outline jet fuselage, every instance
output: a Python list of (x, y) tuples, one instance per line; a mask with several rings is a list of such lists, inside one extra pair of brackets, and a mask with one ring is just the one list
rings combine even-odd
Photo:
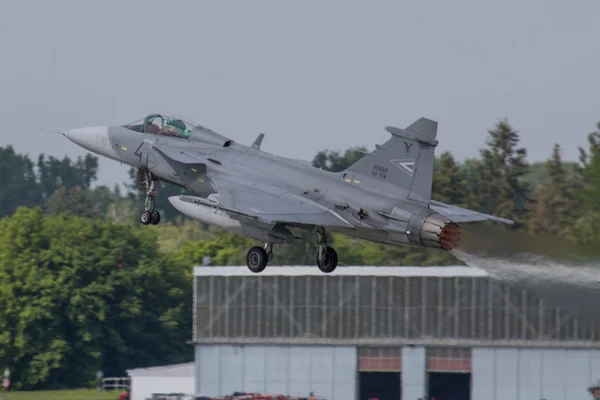
[[(257, 149), (232, 142), (229, 146), (225, 147), (196, 142), (183, 139), (137, 132), (123, 127), (106, 128), (106, 135), (102, 134), (96, 135), (96, 145), (91, 144), (86, 147), (92, 151), (135, 168), (148, 170), (162, 180), (185, 188), (203, 197), (218, 193), (210, 182), (210, 177), (222, 173), (234, 176), (247, 182), (254, 182), (261, 187), (269, 185), (283, 189), (326, 206), (331, 205), (347, 206), (355, 211), (368, 210), (371, 219), (368, 227), (358, 227), (354, 229), (335, 228), (335, 230), (348, 233), (356, 237), (383, 243), (409, 243), (403, 235), (391, 235), (382, 228), (388, 224), (388, 220), (375, 212), (379, 211), (389, 213), (393, 207), (418, 210), (419, 205), (412, 201), (395, 199), (387, 193), (374, 190), (351, 174), (337, 173), (317, 168), (307, 162), (274, 155)], [(207, 159), (206, 166), (199, 165), (194, 168), (187, 164), (174, 163), (170, 158), (159, 151), (152, 150), (154, 146), (163, 146), (171, 151), (193, 154), (200, 154)]]
[(511, 221), (431, 200), (434, 153), (437, 142), (437, 122), (426, 118), (420, 118), (406, 128), (386, 127), (392, 138), (341, 172), (331, 172), (313, 167), (309, 162), (278, 156), (259, 150), (264, 135), (260, 135), (251, 146), (242, 145), (209, 129), (176, 116), (163, 114), (152, 114), (141, 120), (122, 126), (74, 129), (63, 133), (67, 138), (90, 151), (138, 169), (139, 182), (146, 192), (145, 210), (140, 216), (141, 224), (160, 223), (160, 213), (154, 208), (155, 183), (158, 179), (182, 187), (199, 196), (172, 196), (168, 201), (183, 214), (265, 242), (265, 247), (255, 246), (248, 251), (246, 262), (251, 271), (262, 272), (271, 258), (273, 245), (289, 243), (297, 237), (287, 228), (298, 228), (317, 233), (317, 263), (322, 272), (330, 273), (337, 267), (338, 255), (329, 245), (327, 231), (335, 230), (374, 242), (394, 244), (405, 244), (449, 250), (457, 247), (460, 239), (460, 229), (457, 223), (490, 220), (511, 225)]

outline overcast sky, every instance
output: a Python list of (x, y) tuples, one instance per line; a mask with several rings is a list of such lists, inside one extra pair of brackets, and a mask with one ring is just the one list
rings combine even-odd
[[(565, 158), (573, 160), (600, 118), (600, 0), (518, 0), (360, 1), (354, 0), (126, 1), (0, 0), (0, 146), (11, 145), (35, 158), (41, 151), (58, 157), (82, 155), (86, 153), (62, 137), (39, 131), (39, 127), (62, 130), (78, 127), (128, 123), (155, 111), (173, 112), (209, 127), (241, 143), (250, 144), (260, 132), (266, 133), (262, 149), (281, 155), (310, 160), (320, 149), (342, 149), (363, 145), (369, 148), (388, 139), (385, 125), (407, 126), (422, 115), (439, 121), (438, 154), (448, 149), (460, 160), (478, 155), (490, 126), (505, 116), (520, 132), (531, 161), (547, 159), (555, 141), (563, 145)], [(125, 181), (127, 169), (114, 162), (102, 160), (99, 184)]]

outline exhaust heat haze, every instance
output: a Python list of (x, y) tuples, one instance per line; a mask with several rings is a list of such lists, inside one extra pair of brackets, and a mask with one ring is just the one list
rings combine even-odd
[(600, 300), (600, 258), (594, 255), (592, 247), (578, 246), (557, 238), (542, 234), (534, 235), (515, 231), (497, 226), (482, 225), (462, 227), (461, 245), (453, 252), (454, 256), (468, 265), (486, 270), (494, 279), (510, 286), (526, 289), (548, 304), (562, 309), (571, 316), (596, 324), (600, 323), (600, 311), (596, 306)]

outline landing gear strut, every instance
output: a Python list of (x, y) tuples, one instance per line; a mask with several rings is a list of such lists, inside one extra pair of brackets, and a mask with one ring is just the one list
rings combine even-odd
[(338, 263), (338, 257), (336, 251), (332, 248), (328, 246), (328, 237), (326, 232), (324, 228), (320, 227), (317, 231), (317, 263), (318, 267), (321, 271), (325, 273), (329, 273), (333, 272), (336, 268)]
[[(338, 262), (338, 256), (335, 250), (328, 246), (328, 237), (324, 228), (320, 227), (317, 231), (317, 263), (319, 270), (325, 273), (331, 273), (336, 269)], [(246, 258), (247, 267), (254, 273), (260, 273), (264, 270), (273, 257), (273, 243), (265, 243), (264, 247), (256, 246), (249, 249)]]
[(144, 212), (141, 213), (140, 218), (140, 222), (144, 225), (152, 224), (153, 225), (157, 225), (160, 221), (161, 217), (159, 212), (155, 210), (155, 201), (154, 199), (157, 193), (155, 187), (156, 177), (149, 171), (138, 170), (138, 182), (140, 189), (145, 190), (146, 194)]

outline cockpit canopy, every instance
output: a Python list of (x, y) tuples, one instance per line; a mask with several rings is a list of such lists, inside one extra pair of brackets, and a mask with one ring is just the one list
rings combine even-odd
[(135, 121), (124, 126), (125, 127), (132, 130), (143, 133), (163, 135), (173, 137), (184, 138), (189, 139), (193, 129), (199, 125), (190, 121), (188, 121), (180, 117), (168, 114), (152, 114), (141, 120)]
[(198, 124), (170, 114), (152, 114), (143, 119), (124, 125), (125, 128), (141, 133), (162, 135), (172, 137), (188, 139), (192, 142), (204, 143), (219, 146), (228, 147), (233, 141), (213, 131)]

